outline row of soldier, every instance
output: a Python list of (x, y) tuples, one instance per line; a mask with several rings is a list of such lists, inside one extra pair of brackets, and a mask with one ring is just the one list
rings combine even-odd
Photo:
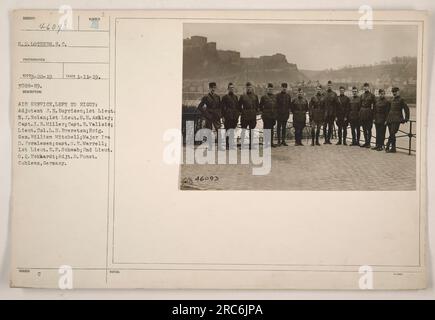
[[(331, 144), (335, 122), (338, 128), (338, 138), (337, 145), (347, 145), (347, 131), (350, 124), (352, 139), (351, 146), (358, 146), (367, 148), (371, 147), (372, 129), (374, 123), (376, 130), (376, 144), (372, 149), (380, 151), (385, 148), (386, 152), (396, 152), (396, 134), (399, 130), (400, 124), (409, 121), (409, 109), (404, 99), (400, 97), (400, 90), (396, 87), (392, 88), (393, 99), (389, 100), (385, 96), (385, 91), (380, 88), (378, 97), (371, 93), (369, 83), (364, 83), (363, 92), (360, 96), (357, 87), (352, 87), (352, 97), (345, 96), (345, 87), (340, 87), (338, 96), (332, 88), (332, 82), (328, 81), (327, 88), (324, 92), (321, 85), (316, 86), (316, 94), (308, 101), (304, 96), (303, 88), (298, 88), (297, 95), (293, 99), (287, 91), (288, 83), (282, 83), (280, 93), (273, 94), (273, 84), (269, 83), (266, 90), (266, 94), (259, 99), (255, 93), (253, 86), (250, 82), (246, 83), (246, 92), (239, 97), (235, 93), (235, 87), (233, 83), (228, 83), (228, 93), (221, 98), (216, 93), (216, 82), (209, 83), (209, 93), (201, 99), (198, 108), (205, 120), (206, 128), (220, 130), (222, 117), (226, 130), (236, 128), (240, 117), (241, 128), (252, 130), (257, 126), (257, 114), (261, 114), (264, 129), (269, 129), (273, 132), (276, 125), (278, 145), (274, 144), (272, 139), (271, 146), (276, 147), (282, 145), (287, 147), (286, 138), (287, 123), (291, 112), (293, 117), (293, 126), (295, 130), (295, 145), (302, 146), (302, 133), (308, 119), (311, 129), (311, 146), (320, 145), (319, 141), (320, 131), (323, 126), (324, 144)], [(388, 143), (384, 145), (387, 126), (389, 132)], [(361, 127), (364, 135), (364, 144), (360, 144)]]

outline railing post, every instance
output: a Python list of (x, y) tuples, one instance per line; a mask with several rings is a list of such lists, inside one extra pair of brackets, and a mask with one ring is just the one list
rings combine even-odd
[(409, 150), (408, 155), (411, 155), (412, 139), (412, 121), (409, 121), (410, 125), (409, 126), (409, 135), (408, 133), (409, 141)]

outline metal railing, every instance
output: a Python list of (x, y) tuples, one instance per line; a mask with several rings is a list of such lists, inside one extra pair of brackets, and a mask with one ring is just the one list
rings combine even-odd
[[(412, 132), (413, 128), (413, 124), (415, 124), (417, 120), (409, 120), (409, 128), (408, 132), (404, 131), (399, 128), (400, 135), (396, 135), (396, 139), (401, 138), (408, 138), (408, 146), (407, 148), (396, 146), (396, 149), (407, 151), (408, 155), (411, 155), (412, 153), (416, 153), (416, 150), (412, 148), (412, 140), (417, 138), (416, 134)], [(183, 144), (185, 141), (186, 127), (185, 125), (186, 121), (194, 121), (194, 132), (202, 128), (202, 119), (200, 114), (195, 111), (190, 112), (184, 112), (182, 119), (182, 126)], [(307, 122), (303, 130), (303, 136), (305, 136), (306, 141), (309, 142), (311, 138), (311, 124)], [(294, 133), (292, 133), (292, 129), (294, 131), (293, 121), (287, 121), (287, 135), (286, 139), (294, 139)], [(333, 138), (337, 138), (337, 128), (334, 122), (333, 131)], [(273, 137), (277, 137), (276, 130), (276, 125), (274, 128)], [(261, 120), (261, 116), (257, 114), (257, 121)], [(323, 130), (321, 130), (320, 137), (323, 138)], [(352, 138), (348, 135), (346, 140), (352, 140)], [(372, 133), (372, 138), (376, 139), (376, 135)], [(359, 142), (364, 142), (363, 138), (360, 137)], [(261, 134), (263, 133), (262, 128), (258, 129)], [(239, 120), (237, 128), (241, 128)], [(350, 127), (350, 125), (347, 125), (347, 131)], [(375, 145), (375, 143), (371, 141), (371, 145)], [(362, 128), (360, 128), (360, 132), (363, 132)], [(386, 139), (388, 138), (386, 135)]]

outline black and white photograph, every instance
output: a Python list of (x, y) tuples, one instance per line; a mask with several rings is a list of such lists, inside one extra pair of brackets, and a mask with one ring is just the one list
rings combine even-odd
[(331, 190), (388, 191), (416, 189), (416, 168), (418, 125), (417, 117), (418, 85), (418, 30), (415, 25), (374, 23), (369, 29), (354, 22), (350, 24), (218, 23), (183, 23), (183, 76), (182, 97), (183, 161), (180, 168), (180, 190)]
[[(301, 297), (310, 290), (329, 292), (351, 290), (353, 296), (370, 297), (362, 291), (378, 291), (377, 295), (390, 295), (390, 290), (431, 290), (433, 251), (429, 257), (427, 213), (430, 206), (430, 177), (427, 170), (434, 136), (430, 129), (433, 68), (429, 11), (381, 9), (359, 4), (352, 9), (331, 8), (258, 10), (81, 10), (64, 6), (58, 10), (21, 9), (10, 12), (10, 87), (8, 109), (10, 113), (10, 193), (7, 198), (10, 220), (8, 232), (9, 270), (3, 281), (22, 295), (28, 290), (79, 290), (145, 289), (155, 292), (187, 290), (213, 294), (226, 291), (235, 298), (248, 293), (253, 297), (266, 293), (274, 297), (287, 290), (301, 290)], [(179, 303), (169, 315), (189, 315)]]

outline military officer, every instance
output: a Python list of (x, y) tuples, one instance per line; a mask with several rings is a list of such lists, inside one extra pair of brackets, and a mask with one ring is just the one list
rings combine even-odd
[(327, 89), (324, 95), (325, 103), (325, 121), (323, 125), (324, 144), (331, 144), (330, 140), (332, 137), (334, 124), (336, 107), (337, 103), (337, 95), (332, 89), (332, 81), (329, 80), (327, 84)]
[(389, 111), (390, 107), (390, 103), (385, 97), (385, 89), (379, 89), (379, 96), (376, 100), (374, 111), (374, 120), (376, 132), (376, 146), (372, 148), (373, 150), (382, 151), (384, 146), (386, 127), (385, 123), (386, 121), (386, 117)]
[[(238, 105), (239, 107), (239, 112), (241, 113), (241, 117), (240, 122), (241, 120), (242, 136), (242, 141), (244, 141), (246, 132), (247, 129), (251, 130), (256, 127), (257, 121), (256, 117), (259, 110), (259, 103), (258, 96), (254, 92), (253, 86), (251, 82), (246, 82), (246, 93), (240, 96)], [(252, 135), (250, 133), (250, 141)]]
[[(232, 135), (231, 139), (234, 139), (234, 130), (237, 126), (238, 120), (240, 114), (238, 104), (238, 96), (234, 93), (235, 89), (234, 84), (230, 82), (228, 85), (228, 94), (224, 95), (221, 100), (223, 119), (224, 117), (224, 126), (228, 134), (228, 130), (233, 129)], [(229, 138), (227, 135), (226, 140), (227, 148), (229, 144)]]
[(338, 129), (338, 140), (337, 145), (347, 145), (347, 129), (349, 122), (350, 100), (345, 94), (345, 88), (342, 86), (339, 87), (340, 93), (337, 99), (336, 112), (336, 122)]
[(219, 96), (215, 93), (216, 89), (216, 82), (209, 82), (209, 91), (208, 95), (204, 96), (201, 100), (197, 108), (200, 112), (202, 116), (205, 120), (205, 127), (211, 130), (213, 126), (217, 131), (221, 126), (221, 101)]
[(361, 147), (370, 148), (371, 142), (372, 133), (373, 119), (373, 111), (375, 103), (375, 98), (374, 94), (370, 92), (370, 87), (368, 83), (364, 83), (364, 88), (363, 86), (364, 91), (361, 97), (360, 121), (360, 123), (363, 129), (364, 138), (365, 142)]
[(350, 98), (349, 105), (349, 120), (351, 127), (352, 141), (351, 146), (359, 146), (360, 136), (360, 124), (359, 117), (361, 106), (361, 100), (359, 96), (358, 95), (358, 90), (356, 87), (352, 87), (352, 97)]
[[(401, 123), (405, 123), (409, 121), (409, 117), (410, 113), (409, 108), (403, 98), (400, 97), (400, 92), (399, 88), (395, 87), (392, 89), (393, 97), (389, 111), (387, 115), (386, 121), (387, 127), (388, 125), (389, 136), (386, 148), (386, 152), (391, 153), (396, 153), (396, 136), (395, 136), (399, 129)], [(402, 114), (405, 113), (405, 116)]]
[(280, 145), (287, 146), (286, 140), (286, 134), (287, 122), (289, 118), (291, 107), (291, 97), (289, 93), (287, 93), (288, 83), (281, 83), (281, 92), (276, 95), (277, 117), (277, 128), (278, 146)]
[[(278, 146), (273, 143), (273, 131), (276, 121), (277, 116), (276, 103), (276, 97), (273, 93), (273, 83), (268, 83), (266, 91), (266, 94), (262, 96), (260, 102), (259, 106), (262, 114), (263, 125), (264, 129), (268, 129), (271, 130), (271, 139), (270, 144), (272, 148)], [(266, 141), (267, 146), (269, 142)]]
[(298, 88), (297, 96), (292, 102), (293, 125), (295, 129), (295, 146), (303, 146), (302, 141), (302, 133), (304, 128), (306, 124), (306, 114), (308, 111), (308, 100), (304, 97), (302, 88)]
[(311, 146), (320, 145), (319, 140), (320, 129), (325, 119), (325, 102), (324, 97), (322, 94), (322, 86), (318, 85), (316, 88), (316, 94), (311, 99), (309, 105), (309, 120), (311, 127), (311, 135), (312, 141)]

